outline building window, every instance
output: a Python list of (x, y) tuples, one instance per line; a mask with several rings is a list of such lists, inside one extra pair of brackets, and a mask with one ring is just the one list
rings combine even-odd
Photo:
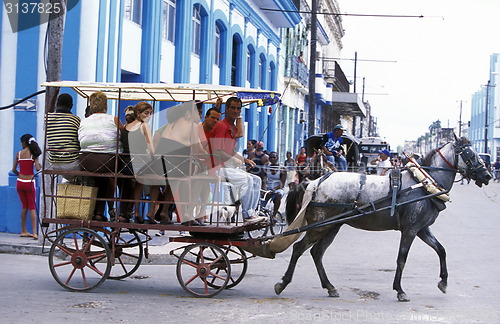
[(220, 67), (221, 63), (221, 33), (220, 29), (218, 25), (216, 25), (215, 28), (215, 35), (214, 54), (214, 62), (217, 67)]
[(140, 25), (142, 24), (142, 0), (125, 0), (125, 18), (134, 22)]
[(176, 0), (164, 0), (163, 15), (163, 39), (173, 42), (175, 41), (175, 27), (176, 5)]
[(251, 82), (251, 74), (252, 70), (251, 63), (251, 54), (250, 49), (248, 49), (247, 54), (247, 80), (250, 84)]
[(259, 59), (258, 74), (259, 72), (258, 84), (261, 89), (265, 89), (266, 85), (266, 74), (268, 70), (266, 64), (266, 60), (264, 56), (262, 55), (260, 55)]
[(255, 69), (255, 62), (254, 64), (255, 58), (255, 52), (253, 48), (254, 47), (249, 46), (247, 52), (247, 81), (251, 84), (249, 85), (253, 86), (253, 82), (254, 80), (253, 76), (253, 72)]
[(199, 55), (200, 55), (201, 49), (201, 20), (200, 5), (197, 4), (193, 6), (193, 37), (192, 50), (194, 54)]

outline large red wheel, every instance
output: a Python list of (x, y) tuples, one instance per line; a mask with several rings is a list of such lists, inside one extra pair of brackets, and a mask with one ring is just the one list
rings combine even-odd
[(225, 252), (219, 247), (215, 245), (207, 243), (197, 243), (186, 247), (180, 256), (177, 265), (177, 278), (183, 289), (195, 296), (202, 297), (212, 297), (216, 295), (221, 291), (225, 289), (230, 279), (231, 271), (231, 264)]
[(103, 283), (109, 275), (111, 268), (111, 260), (112, 256), (109, 248), (104, 239), (93, 230), (82, 228), (78, 228), (62, 232), (53, 243), (49, 252), (49, 268), (55, 280), (63, 287), (71, 291), (88, 291), (97, 287)]

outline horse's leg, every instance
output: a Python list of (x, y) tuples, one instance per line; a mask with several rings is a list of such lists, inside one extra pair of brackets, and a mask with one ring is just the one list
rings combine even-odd
[(403, 231), (405, 232), (401, 232), (401, 236), (398, 255), (397, 260), (397, 265), (396, 272), (393, 284), (393, 289), (397, 291), (397, 297), (399, 301), (404, 302), (410, 301), (406, 294), (401, 287), (401, 282), (402, 274), (407, 258), (409, 250), (414, 239), (416, 235), (407, 231)]
[(342, 225), (336, 225), (312, 247), (311, 251), (310, 251), (316, 266), (319, 277), (323, 288), (327, 289), (329, 297), (340, 297), (336, 289), (330, 282), (328, 278), (322, 262), (322, 259), (326, 250), (331, 244), (336, 236), (339, 230)]
[(307, 232), (303, 239), (293, 245), (293, 250), (291, 258), (289, 265), (285, 274), (282, 278), (282, 282), (275, 284), (275, 292), (278, 296), (282, 292), (291, 281), (297, 262), (300, 256), (310, 247), (317, 241), (315, 240), (311, 242), (310, 238), (311, 234)]
[(435, 250), (439, 257), (440, 263), (440, 276), (441, 280), (438, 284), (438, 288), (444, 293), (446, 293), (448, 275), (446, 261), (446, 253), (445, 249), (435, 237), (431, 232), (429, 226), (420, 231), (417, 235), (420, 239), (428, 245)]

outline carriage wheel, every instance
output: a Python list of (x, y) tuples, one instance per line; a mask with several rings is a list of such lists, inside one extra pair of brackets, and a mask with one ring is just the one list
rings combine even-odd
[(212, 297), (216, 295), (226, 287), (230, 279), (231, 271), (230, 261), (224, 251), (219, 247), (215, 245), (206, 243), (197, 243), (186, 247), (180, 256), (177, 265), (177, 278), (183, 289), (195, 296), (202, 297)]
[[(245, 251), (239, 247), (233, 246), (225, 246), (221, 247), (226, 254), (228, 258), (231, 265), (230, 271), (230, 275), (227, 273), (228, 269), (222, 267), (217, 269), (216, 272), (218, 274), (222, 272), (229, 276), (229, 282), (225, 288), (227, 289), (232, 288), (239, 284), (245, 275), (247, 270), (248, 264), (247, 257)], [(216, 288), (222, 288), (218, 286), (215, 280), (211, 280), (207, 282), (211, 287)]]
[[(122, 230), (115, 235), (113, 244), (109, 243), (108, 243), (112, 254), (114, 255), (115, 263), (110, 272), (108, 278), (117, 280), (126, 278), (132, 275), (138, 269), (142, 262), (144, 252), (142, 242), (136, 231)], [(110, 235), (105, 235), (110, 243), (111, 239)], [(113, 252), (113, 246), (114, 244), (114, 253)]]
[(109, 248), (104, 239), (94, 231), (89, 229), (72, 229), (63, 232), (58, 236), (52, 245), (49, 252), (49, 268), (55, 280), (63, 287), (71, 291), (88, 291), (97, 287), (103, 283), (110, 273), (112, 256)]

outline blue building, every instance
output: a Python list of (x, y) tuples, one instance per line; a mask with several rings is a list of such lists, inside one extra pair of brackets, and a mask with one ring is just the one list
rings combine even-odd
[[(477, 151), (490, 154), (493, 162), (500, 157), (500, 107), (498, 106), (500, 102), (500, 53), (495, 53), (490, 55), (490, 65), (489, 78), (488, 82), (472, 95), (471, 102), (471, 117), (470, 126), (468, 130), (468, 136)], [(486, 138), (486, 152), (485, 149), (485, 134)]]
[[(84, 0), (70, 1), (65, 21), (62, 54), (62, 80), (96, 81), (100, 82), (191, 83), (203, 83), (229, 85), (274, 90), (278, 90), (278, 72), (280, 67), (281, 29), (294, 27), (301, 19), (293, 0), (252, 1), (234, 0), (110, 0), (106, 1)], [(5, 107), (20, 99), (41, 90), (40, 84), (46, 80), (45, 64), (47, 25), (40, 16), (18, 17), (7, 16), (6, 6), (0, 6), (0, 24), (2, 31), (0, 38), (0, 107)], [(0, 136), (2, 140), (0, 162), (0, 196), (10, 198), (0, 212), (0, 225), (7, 218), (19, 218), (18, 211), (20, 207), (9, 171), (12, 167), (14, 153), (21, 149), (19, 139), (22, 134), (31, 133), (42, 143), (44, 136), (43, 126), (45, 107), (45, 95), (34, 96), (26, 105), (0, 111)], [(266, 143), (268, 150), (277, 150), (276, 121), (267, 110), (251, 105), (245, 109), (244, 116), (247, 132), (240, 144), (241, 149), (247, 138), (263, 139)], [(73, 93), (76, 104), (72, 112), (82, 117), (87, 103)], [(163, 116), (157, 119), (153, 128), (164, 122), (165, 114), (157, 114)], [(162, 111), (172, 104), (162, 103), (155, 109)], [(121, 108), (111, 104), (112, 113)], [(281, 11), (261, 10), (262, 7)], [(0, 231), (5, 231), (6, 227), (0, 227)]]

